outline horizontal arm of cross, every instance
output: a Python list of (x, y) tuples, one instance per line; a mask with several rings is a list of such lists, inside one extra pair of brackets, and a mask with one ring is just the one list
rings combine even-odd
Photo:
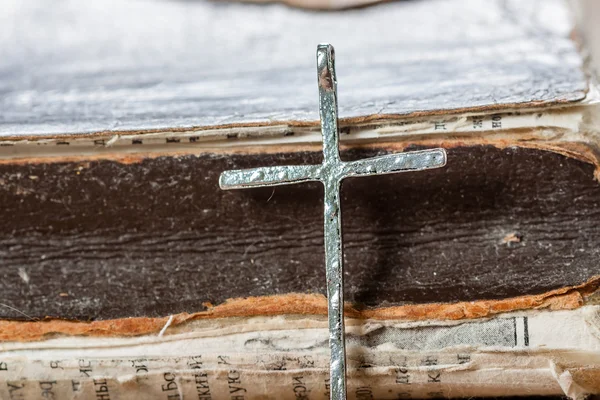
[(298, 165), (293, 166), (285, 166), (263, 167), (252, 169), (224, 171), (221, 175), (219, 181), (220, 189), (236, 189), (258, 187), (272, 186), (297, 183), (309, 181), (318, 181), (321, 177), (321, 165)]
[(400, 172), (416, 171), (441, 167), (446, 164), (446, 153), (444, 149), (434, 149), (430, 150), (415, 151), (381, 156), (344, 163), (344, 177), (379, 175)]

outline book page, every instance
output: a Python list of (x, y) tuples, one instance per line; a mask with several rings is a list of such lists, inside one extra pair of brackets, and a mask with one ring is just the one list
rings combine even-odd
[[(10, 399), (34, 398), (97, 399), (193, 399), (328, 399), (328, 334), (325, 318), (299, 316), (200, 321), (170, 330), (168, 326), (156, 336), (129, 338), (64, 337), (29, 343), (2, 343), (0, 353), (0, 397)], [(379, 399), (457, 397), (511, 395), (566, 395), (577, 398), (600, 390), (600, 306), (587, 306), (576, 310), (545, 312), (536, 311), (504, 314), (496, 318), (464, 322), (409, 322), (348, 320), (347, 329), (349, 399)]]

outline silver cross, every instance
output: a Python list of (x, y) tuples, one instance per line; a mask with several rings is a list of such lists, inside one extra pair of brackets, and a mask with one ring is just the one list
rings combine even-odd
[(321, 165), (307, 165), (264, 167), (252, 169), (226, 171), (221, 174), (219, 184), (222, 189), (237, 189), (280, 185), (311, 181), (321, 181), (324, 185), (324, 236), (328, 305), (329, 339), (331, 353), (330, 370), (330, 399), (335, 400), (346, 400), (346, 366), (343, 309), (343, 270), (342, 231), (340, 205), (340, 191), (341, 181), (347, 177), (377, 175), (442, 167), (446, 162), (446, 154), (444, 148), (387, 155), (350, 162), (345, 162), (340, 159), (338, 142), (338, 124), (337, 85), (334, 62), (334, 48), (329, 44), (319, 44), (317, 50), (317, 65), (321, 128), (323, 140), (323, 161)]

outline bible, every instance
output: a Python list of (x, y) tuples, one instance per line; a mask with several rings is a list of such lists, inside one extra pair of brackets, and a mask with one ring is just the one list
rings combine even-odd
[(307, 11), (285, 5), (207, 2), (66, 2), (50, 7), (43, 2), (9, 2), (1, 18), (0, 200), (3, 226), (0, 235), (0, 398), (131, 399), (328, 399), (331, 385), (323, 216), (325, 191), (319, 182), (231, 191), (219, 189), (219, 176), (225, 171), (278, 166), (325, 165), (313, 50), (324, 40), (336, 45), (340, 161), (357, 166), (359, 160), (443, 149), (448, 158), (444, 168), (345, 180), (338, 194), (343, 213), (344, 309), (348, 399), (376, 399), (483, 397), (544, 395), (580, 398), (600, 393), (600, 325), (597, 211), (600, 206), (598, 112), (593, 15), (598, 12), (593, 3), (494, 1), (486, 2), (398, 1), (341, 11)]

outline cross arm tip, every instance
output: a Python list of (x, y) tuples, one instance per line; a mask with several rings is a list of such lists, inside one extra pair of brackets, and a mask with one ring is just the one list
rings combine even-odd
[(431, 152), (433, 164), (438, 167), (443, 167), (446, 165), (447, 161), (447, 154), (445, 149), (441, 148), (435, 148), (437, 149), (428, 150)]
[(234, 174), (232, 174), (238, 171), (225, 171), (223, 172), (222, 172), (219, 178), (219, 187), (223, 190), (233, 189), (237, 187), (234, 183)]
[(410, 166), (416, 169), (425, 169), (440, 168), (445, 166), (447, 162), (447, 154), (445, 148), (433, 148), (435, 149), (430, 149), (418, 151), (413, 151), (405, 153), (401, 153), (397, 156), (406, 156)]
[(418, 169), (424, 169), (437, 168), (444, 167), (447, 162), (447, 154), (445, 148), (433, 148), (435, 149), (430, 149), (397, 154), (398, 157), (403, 155), (408, 156), (410, 160), (413, 158), (420, 161), (422, 163)]

